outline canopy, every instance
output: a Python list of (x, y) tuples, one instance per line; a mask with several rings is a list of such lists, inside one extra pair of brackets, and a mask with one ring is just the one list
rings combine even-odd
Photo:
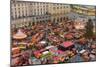
[(95, 49), (96, 47), (96, 45), (91, 45), (91, 48)]
[(46, 51), (41, 54), (48, 54), (49, 52), (50, 51)]
[(46, 41), (42, 41), (39, 43), (43, 44), (46, 44)]
[(40, 54), (40, 51), (34, 51), (34, 54)]
[(58, 56), (54, 56), (53, 59), (54, 60), (59, 61), (60, 58)]
[(19, 49), (19, 47), (14, 47), (16, 48), (12, 48), (12, 51)]
[(35, 57), (39, 58), (41, 55), (40, 51), (35, 51), (34, 53)]
[(74, 36), (70, 33), (68, 34), (67, 34), (64, 36), (68, 39), (72, 39), (73, 37)]
[(56, 46), (48, 46), (44, 49), (49, 49), (54, 47)]
[(87, 50), (84, 49), (79, 52), (81, 54), (85, 52)]
[(79, 38), (79, 42), (82, 44), (86, 43), (86, 39), (85, 38), (81, 38), (80, 40)]
[(70, 41), (66, 41), (68, 42), (63, 42), (63, 44), (61, 44), (62, 46), (66, 48), (73, 45), (74, 44)]
[(25, 34), (19, 29), (17, 33), (13, 35), (13, 38), (16, 39), (23, 39), (27, 37), (27, 35)]
[(60, 50), (57, 50), (58, 54), (63, 54), (64, 52)]

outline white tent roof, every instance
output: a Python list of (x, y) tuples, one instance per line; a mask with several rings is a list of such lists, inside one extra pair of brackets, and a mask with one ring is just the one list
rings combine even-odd
[(48, 54), (49, 52), (50, 51), (47, 51), (43, 52), (43, 54)]
[(13, 38), (16, 39), (23, 39), (27, 37), (27, 35), (25, 34), (19, 29), (17, 33), (13, 35)]
[(39, 43), (44, 44), (46, 43), (46, 41), (42, 41)]
[(51, 48), (55, 46), (47, 46), (46, 49), (50, 49)]
[(82, 53), (81, 54), (85, 52), (87, 50), (82, 49), (84, 50), (82, 50), (78, 53)]

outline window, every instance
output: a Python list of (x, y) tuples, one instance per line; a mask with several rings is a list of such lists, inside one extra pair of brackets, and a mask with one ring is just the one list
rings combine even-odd
[(41, 7), (41, 11), (42, 13), (42, 9)]
[(36, 15), (36, 12), (34, 12), (34, 15)]
[(52, 8), (55, 9), (55, 7)]
[(25, 14), (26, 14), (27, 17), (27, 9)]
[(20, 16), (20, 11), (18, 11), (18, 12)]
[(58, 3), (57, 5), (59, 5)]
[(42, 12), (41, 10), (41, 14), (42, 16)]
[(14, 18), (11, 14), (11, 18), (13, 19)]
[(15, 14), (15, 18), (17, 18), (17, 14)]
[(16, 12), (16, 7), (15, 10)]
[(24, 16), (24, 11), (22, 11), (22, 16)]
[(59, 9), (59, 7), (56, 8)]
[(19, 4), (22, 6), (23, 6), (23, 3)]
[(16, 12), (15, 10), (15, 14), (16, 16)]
[(36, 3), (33, 3), (34, 6)]
[(14, 4), (14, 7), (16, 7), (16, 4)]
[(45, 4), (45, 2), (42, 3)]
[(24, 4), (27, 5), (27, 3)]
[(17, 9), (20, 10), (20, 8)]
[(69, 6), (66, 6), (66, 8), (69, 8)]
[(29, 4), (32, 5), (32, 3)]
[(45, 6), (48, 7), (48, 5)]
[(19, 2), (18, 5), (19, 6), (20, 6)]
[(37, 3), (36, 3), (37, 5), (39, 4)]

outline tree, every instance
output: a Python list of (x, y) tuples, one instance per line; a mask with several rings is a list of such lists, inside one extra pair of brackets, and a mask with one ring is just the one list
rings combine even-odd
[(91, 19), (89, 19), (86, 25), (86, 31), (85, 36), (87, 39), (91, 39), (93, 35), (93, 23)]

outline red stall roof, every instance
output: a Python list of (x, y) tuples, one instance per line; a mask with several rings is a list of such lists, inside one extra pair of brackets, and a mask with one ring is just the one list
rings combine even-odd
[(73, 42), (69, 41), (65, 42), (64, 41), (61, 45), (66, 48), (73, 45)]

